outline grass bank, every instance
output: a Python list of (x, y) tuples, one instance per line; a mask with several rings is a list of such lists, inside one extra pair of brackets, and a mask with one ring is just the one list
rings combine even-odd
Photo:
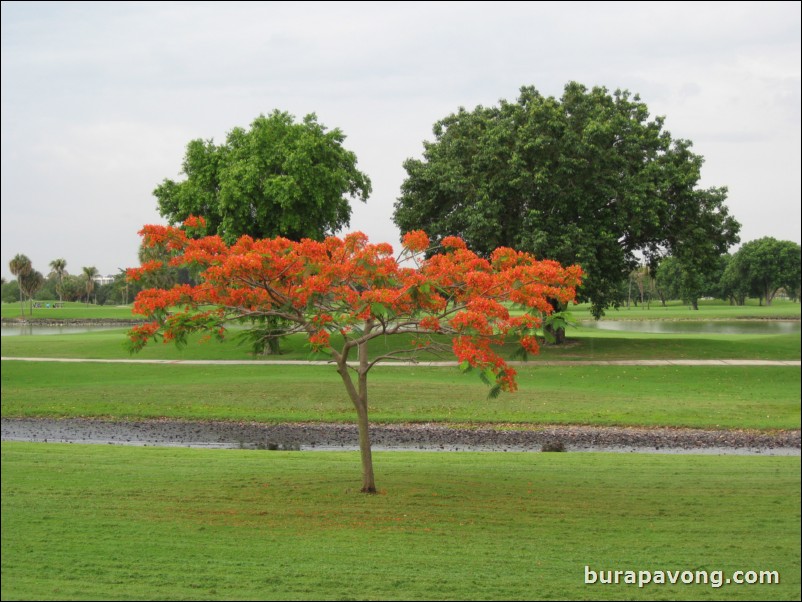
[[(370, 374), (370, 408), (372, 421), (385, 422), (529, 423), (775, 429), (800, 428), (800, 370), (788, 367), (618, 366), (535, 366), (519, 368), (519, 392), (487, 400), (487, 387), (471, 374), (461, 374), (458, 368), (378, 367)], [(2, 415), (6, 417), (97, 417), (123, 419), (164, 417), (203, 420), (250, 420), (268, 422), (353, 422), (353, 410), (333, 366), (252, 366), (49, 363), (6, 361), (2, 363)]]
[[(716, 299), (699, 300), (699, 310), (694, 310), (688, 305), (676, 300), (668, 301), (664, 307), (658, 300), (646, 305), (640, 305), (607, 310), (603, 319), (616, 320), (628, 319), (639, 320), (653, 320), (662, 319), (677, 320), (752, 319), (799, 319), (802, 314), (802, 305), (798, 302), (782, 299), (775, 299), (771, 306), (761, 305), (757, 299), (748, 299), (745, 305), (739, 306), (726, 303)], [(577, 320), (593, 320), (590, 310), (590, 304), (578, 304), (569, 310)]]
[[(724, 457), (594, 454), (376, 453), (378, 496), (359, 495), (357, 453), (301, 453), (2, 443), (2, 598), (52, 600), (93, 599), (323, 600), (334, 599), (722, 599), (798, 600), (800, 593), (800, 459), (784, 457)], [(721, 570), (727, 578), (735, 571), (777, 570), (780, 585), (633, 585), (585, 585), (584, 566), (597, 570)]]

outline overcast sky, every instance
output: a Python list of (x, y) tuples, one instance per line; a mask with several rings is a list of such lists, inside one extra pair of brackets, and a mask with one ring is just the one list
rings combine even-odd
[(516, 99), (521, 85), (534, 85), (542, 94), (559, 96), (569, 80), (639, 93), (654, 115), (664, 115), (671, 136), (693, 140), (695, 151), (705, 157), (702, 186), (729, 186), (728, 207), (742, 225), (742, 242), (765, 236), (800, 242), (800, 2), (530, 2), (341, 2), (154, 2), (2, 2), (2, 274), (9, 278), (8, 263), (16, 253), (26, 253), (45, 275), (52, 259), (63, 257), (71, 274), (93, 264), (105, 275), (137, 264), (138, 231), (145, 223), (162, 223), (152, 191), (164, 178), (178, 178), (186, 144), (197, 137), (223, 142), (227, 132), (277, 108), (299, 117), (314, 111), (322, 124), (346, 133), (345, 146), (356, 153), (360, 167), (373, 181), (373, 194), (366, 204), (355, 203), (350, 230), (363, 230), (375, 241), (399, 242), (390, 216), (405, 174), (401, 163), (408, 157), (419, 157), (434, 122), (459, 109)]

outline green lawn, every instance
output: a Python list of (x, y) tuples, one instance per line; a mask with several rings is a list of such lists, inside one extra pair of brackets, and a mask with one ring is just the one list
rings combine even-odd
[[(75, 302), (65, 302), (62, 308), (51, 307), (58, 301), (50, 301), (37, 301), (43, 307), (34, 308), (31, 316), (29, 302), (24, 302), (24, 311), (25, 319), (52, 319), (56, 320), (73, 319), (113, 319), (117, 320), (136, 319), (141, 319), (141, 316), (133, 316), (131, 312), (131, 306), (100, 306)], [(1, 314), (3, 319), (15, 319), (21, 317), (20, 303), (2, 303)], [(44, 306), (49, 303), (51, 304), (50, 308)]]
[[(462, 374), (457, 368), (377, 367), (369, 374), (371, 419), (378, 422), (517, 423), (674, 426), (773, 429), (800, 428), (800, 369), (791, 367), (611, 366), (535, 366), (519, 368), (519, 392), (488, 400), (488, 389), (474, 374)], [(2, 416), (54, 417), (155, 418), (280, 421), (354, 421), (354, 412), (333, 366), (257, 365), (163, 365), (3, 361), (2, 366)]]
[[(2, 599), (767, 599), (800, 599), (800, 457), (760, 457), (617, 454), (375, 453), (378, 496), (358, 495), (360, 469), (357, 453), (274, 452), (2, 443)], [(800, 335), (667, 335), (570, 329), (568, 346), (546, 346), (531, 365), (519, 368), (519, 392), (488, 401), (485, 385), (455, 368), (377, 367), (370, 374), (371, 417), (374, 422), (566, 424), (681, 426), (763, 430), (800, 428), (800, 369), (785, 367), (706, 367), (542, 366), (541, 360), (683, 359), (800, 359)], [(333, 366), (87, 364), (2, 361), (2, 416), (20, 416), (354, 422), (354, 413)], [(584, 566), (597, 570), (748, 571), (779, 571), (780, 585), (585, 585)], [(80, 334), (2, 338), (2, 355), (21, 357), (127, 358), (121, 330)], [(181, 351), (170, 345), (151, 345), (133, 359), (249, 359), (248, 349), (232, 341), (190, 345)], [(742, 317), (799, 317), (799, 304), (777, 304), (772, 308), (747, 307), (734, 313)], [(281, 359), (307, 359), (302, 338), (285, 340)], [(704, 304), (698, 315), (707, 319), (732, 318), (726, 306)], [(373, 353), (396, 349), (403, 339), (376, 340)], [(70, 310), (96, 319), (100, 308), (76, 306)], [(676, 320), (686, 308), (674, 306), (659, 316)], [(108, 317), (127, 317), (128, 308), (109, 308)]]
[[(276, 599), (722, 599), (800, 599), (800, 459), (788, 457), (718, 457), (616, 454), (376, 453), (378, 496), (357, 495), (359, 463), (357, 453), (271, 452), (2, 443), (2, 599), (92, 599)], [(584, 566), (597, 570), (686, 570), (725, 571), (773, 570), (780, 574), (780, 585), (649, 585), (585, 585)]]

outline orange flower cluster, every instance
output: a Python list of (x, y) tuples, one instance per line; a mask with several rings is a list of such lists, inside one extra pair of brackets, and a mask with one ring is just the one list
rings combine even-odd
[(402, 241), (403, 247), (414, 253), (420, 253), (426, 251), (429, 247), (430, 244), (428, 235), (423, 230), (418, 230), (414, 231), (410, 231), (404, 235)]
[[(164, 245), (176, 254), (171, 265), (192, 265), (199, 276), (199, 285), (145, 290), (136, 298), (134, 312), (155, 318), (153, 323), (132, 331), (132, 340), (185, 334), (186, 329), (216, 329), (228, 319), (246, 316), (273, 316), (309, 333), (309, 343), (316, 351), (331, 346), (330, 333), (337, 333), (354, 342), (379, 328), (384, 335), (399, 332), (454, 332), (453, 350), (459, 361), (492, 372), (502, 389), (515, 390), (515, 373), (492, 348), (514, 333), (528, 352), (538, 352), (534, 329), (540, 326), (540, 317), (552, 311), (548, 298), (571, 302), (583, 274), (577, 265), (565, 268), (552, 261), (537, 261), (533, 256), (510, 249), (498, 249), (489, 260), (477, 256), (457, 237), (444, 238), (441, 251), (425, 259), (430, 240), (422, 230), (404, 235), (402, 257), (413, 257), (416, 268), (399, 262), (390, 244), (373, 244), (359, 231), (342, 238), (330, 237), (323, 241), (304, 240), (297, 242), (282, 238), (255, 240), (246, 235), (228, 247), (218, 235), (191, 239), (181, 227), (147, 226), (141, 232), (145, 245)], [(168, 311), (185, 317), (207, 311), (208, 306), (219, 308), (219, 320), (163, 319)], [(162, 267), (160, 262), (149, 262), (127, 272), (132, 279)], [(185, 227), (197, 229), (204, 227), (202, 220), (190, 218)], [(523, 315), (510, 316), (510, 303), (524, 307)]]
[(140, 349), (150, 340), (157, 335), (159, 328), (159, 324), (154, 322), (143, 324), (144, 325), (135, 326), (129, 331), (128, 336), (130, 340), (132, 348)]
[(325, 349), (330, 346), (330, 333), (325, 330), (320, 330), (309, 336), (309, 342), (313, 351), (320, 351)]
[(440, 322), (438, 318), (434, 316), (426, 316), (420, 320), (419, 325), (422, 329), (434, 332), (437, 332), (441, 330)]
[(133, 282), (138, 281), (147, 273), (157, 271), (163, 267), (163, 262), (158, 260), (151, 260), (144, 262), (139, 268), (130, 268), (126, 270), (127, 279)]

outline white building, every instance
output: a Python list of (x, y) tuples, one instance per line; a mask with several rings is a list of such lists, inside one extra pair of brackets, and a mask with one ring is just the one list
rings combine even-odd
[(110, 275), (104, 276), (98, 275), (93, 278), (94, 282), (99, 285), (104, 285), (111, 284), (114, 280), (114, 276)]

